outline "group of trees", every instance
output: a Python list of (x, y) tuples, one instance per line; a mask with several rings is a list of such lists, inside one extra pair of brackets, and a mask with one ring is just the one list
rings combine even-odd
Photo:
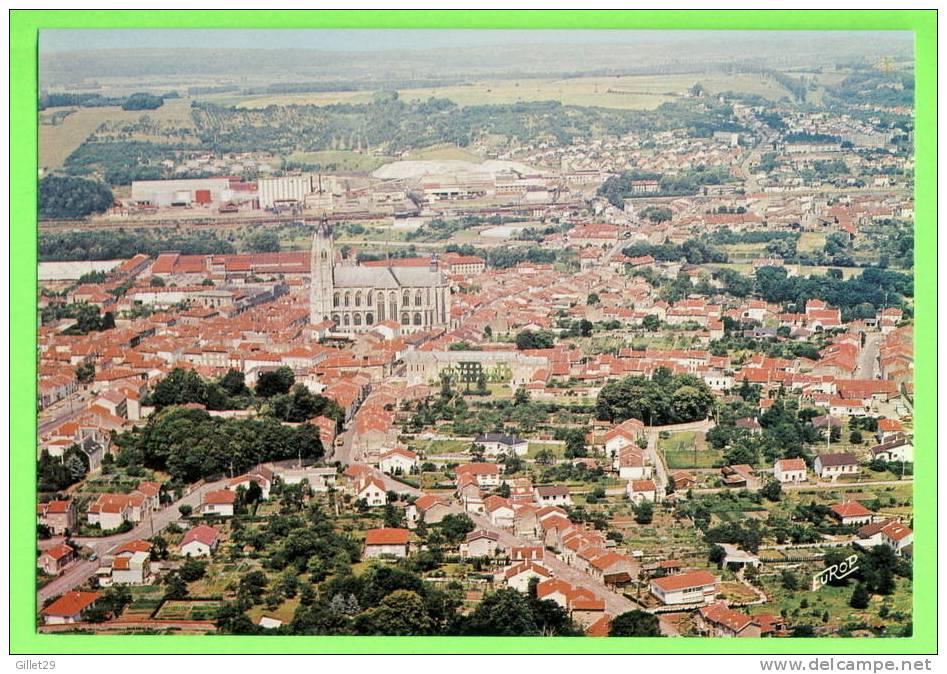
[(726, 263), (728, 258), (726, 253), (714, 247), (703, 240), (691, 239), (679, 245), (671, 243), (658, 244), (636, 243), (623, 249), (623, 254), (630, 257), (650, 256), (659, 261), (677, 262), (682, 261), (692, 264)]
[(203, 405), (210, 410), (246, 409), (252, 401), (252, 393), (246, 385), (242, 372), (231, 370), (217, 380), (209, 381), (202, 379), (194, 370), (175, 368), (165, 377), (157, 383), (145, 401), (159, 409), (169, 406), (196, 403)]
[(38, 257), (40, 261), (98, 260), (126, 259), (140, 253), (154, 257), (167, 250), (174, 250), (186, 255), (230, 254), (236, 253), (235, 245), (210, 230), (190, 231), (183, 233), (152, 230), (131, 232), (122, 230), (116, 231), (91, 230), (60, 232), (40, 232), (38, 243)]
[(170, 473), (173, 478), (186, 482), (223, 474), (237, 475), (262, 462), (295, 458), (320, 459), (323, 453), (319, 430), (310, 424), (289, 427), (272, 417), (260, 417), (224, 419), (212, 416), (200, 409), (172, 406), (153, 414), (145, 425), (116, 436), (116, 443), (120, 448), (116, 461), (119, 466), (142, 466)]
[(60, 219), (83, 218), (94, 213), (102, 213), (113, 205), (114, 197), (109, 187), (99, 182), (76, 177), (52, 175), (47, 175), (40, 180), (38, 186), (38, 214), (40, 219)]
[(658, 368), (650, 379), (642, 376), (631, 376), (606, 384), (599, 393), (595, 407), (597, 418), (616, 423), (632, 418), (639, 419), (650, 425), (662, 425), (703, 420), (714, 410), (715, 398), (711, 390), (703, 380), (690, 374), (673, 374), (666, 368)]
[(41, 452), (37, 465), (37, 491), (42, 492), (58, 492), (82, 480), (85, 476), (89, 469), (89, 457), (75, 444), (65, 450), (62, 457), (52, 457), (46, 449)]
[(66, 318), (72, 318), (76, 319), (74, 324), (64, 331), (63, 334), (76, 335), (83, 335), (93, 332), (97, 332), (111, 329), (115, 327), (115, 318), (112, 312), (101, 313), (98, 306), (86, 303), (63, 304), (59, 303), (49, 303), (41, 312), (41, 320), (45, 324)]

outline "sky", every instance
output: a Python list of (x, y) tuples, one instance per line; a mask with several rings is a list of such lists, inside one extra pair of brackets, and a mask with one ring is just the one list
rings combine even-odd
[[(96, 49), (192, 49), (197, 45), (205, 48), (274, 49), (314, 49), (343, 52), (367, 52), (393, 50), (480, 47), (510, 43), (531, 44), (566, 43), (570, 44), (613, 43), (637, 44), (665, 40), (686, 35), (691, 40), (713, 36), (720, 40), (728, 31), (707, 32), (689, 31), (546, 30), (525, 31), (521, 30), (299, 30), (294, 29), (268, 30), (221, 29), (211, 30), (171, 29), (109, 29), (103, 30), (41, 30), (39, 49), (41, 53), (58, 53)], [(753, 31), (739, 31), (744, 37)], [(820, 39), (825, 39), (826, 33), (819, 33)], [(910, 40), (910, 33), (903, 34)]]

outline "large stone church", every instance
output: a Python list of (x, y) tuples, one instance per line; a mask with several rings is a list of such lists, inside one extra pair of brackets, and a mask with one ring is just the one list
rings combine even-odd
[(428, 267), (364, 266), (336, 262), (331, 226), (324, 220), (317, 225), (312, 239), (311, 258), (310, 321), (313, 325), (330, 319), (334, 324), (333, 332), (365, 332), (380, 322), (395, 321), (400, 325), (402, 333), (415, 332), (450, 326), (450, 288), (447, 278), (438, 268), (437, 261), (433, 259)]

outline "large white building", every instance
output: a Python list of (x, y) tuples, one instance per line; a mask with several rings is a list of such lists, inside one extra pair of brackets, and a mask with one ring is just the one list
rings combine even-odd
[(286, 176), (270, 178), (261, 178), (258, 182), (258, 192), (261, 209), (272, 208), (281, 204), (291, 204), (304, 202), (307, 195), (312, 194), (312, 179), (310, 175), (304, 176)]
[(313, 236), (311, 254), (310, 319), (313, 325), (330, 319), (334, 325), (333, 331), (345, 333), (369, 331), (377, 324), (386, 321), (396, 321), (401, 327), (401, 333), (417, 332), (448, 326), (450, 319), (450, 291), (448, 279), (438, 268), (435, 259), (428, 268), (406, 267), (373, 267), (336, 263), (331, 227), (323, 220), (317, 227)]

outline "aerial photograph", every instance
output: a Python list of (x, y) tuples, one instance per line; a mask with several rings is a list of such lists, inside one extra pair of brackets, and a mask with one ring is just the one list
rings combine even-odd
[(440, 30), (392, 29), (59, 29), (39, 32), (36, 518), (36, 631), (88, 635), (281, 635), (899, 639), (913, 635), (915, 51), (911, 31)]

